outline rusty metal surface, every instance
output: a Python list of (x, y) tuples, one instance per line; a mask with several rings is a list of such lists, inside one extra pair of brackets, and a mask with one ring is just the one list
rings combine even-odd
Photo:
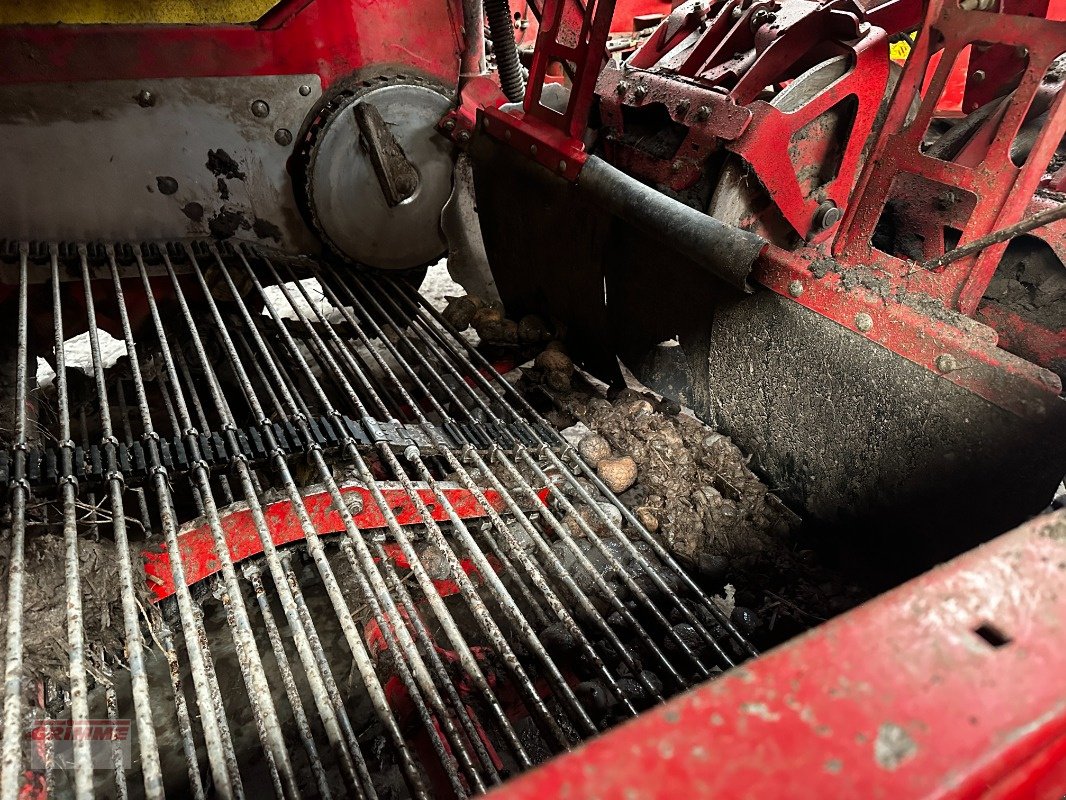
[(493, 796), (512, 800), (547, 797), (646, 798), (743, 796), (748, 798), (773, 797), (961, 798), (978, 796), (1059, 798), (1066, 789), (1066, 650), (1061, 646), (1066, 634), (1066, 511), (1036, 520), (914, 580), (732, 672), (718, 682), (695, 690), (509, 785)]
[(6, 144), (0, 162), (8, 188), (0, 199), (0, 238), (88, 240), (102, 236), (140, 240), (186, 236), (235, 235), (295, 252), (314, 252), (319, 244), (298, 213), (287, 165), (293, 139), (322, 92), (317, 74), (260, 77), (175, 79), (0, 87), (0, 136)]

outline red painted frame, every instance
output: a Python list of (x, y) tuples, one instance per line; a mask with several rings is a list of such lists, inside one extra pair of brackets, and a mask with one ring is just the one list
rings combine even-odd
[(65, 25), (0, 26), (0, 84), (155, 78), (185, 78), (258, 75), (319, 74), (324, 87), (363, 67), (391, 65), (414, 68), (455, 86), (462, 54), (462, 0), (428, 3), (417, 0), (393, 0), (385, 4), (373, 0), (285, 0), (260, 20), (252, 24), (191, 26)]
[(512, 782), (488, 797), (511, 800), (561, 797), (636, 800), (651, 798), (788, 798), (819, 800), (829, 797), (962, 799), (979, 797), (1060, 798), (1066, 790), (1066, 596), (1066, 510), (1040, 518), (950, 562), (686, 694)]
[[(874, 249), (870, 241), (886, 203), (891, 199), (893, 184), (903, 175), (914, 175), (974, 196), (973, 210), (958, 203), (960, 216), (942, 215), (937, 237), (925, 237), (926, 259), (944, 252), (943, 225), (950, 222), (963, 231), (961, 244), (1017, 222), (1026, 210), (1056, 147), (1066, 132), (1066, 104), (1062, 92), (1052, 103), (1048, 120), (1039, 135), (1028, 160), (1019, 168), (1010, 161), (1009, 148), (1024, 120), (1049, 64), (1066, 49), (1066, 24), (1017, 14), (961, 10), (955, 3), (931, 0), (922, 30), (936, 30), (943, 39), (944, 52), (916, 116), (909, 122), (910, 100), (917, 93), (934, 50), (933, 35), (920, 36), (900, 80), (882, 132), (872, 152), (832, 251), (836, 260), (847, 266), (878, 267), (909, 291), (919, 291), (969, 316), (975, 312), (1007, 245), (994, 246), (973, 257), (961, 259), (934, 273)], [(921, 152), (921, 142), (957, 56), (973, 42), (984, 41), (1028, 49), (1028, 68), (985, 144), (971, 160), (941, 160)]]

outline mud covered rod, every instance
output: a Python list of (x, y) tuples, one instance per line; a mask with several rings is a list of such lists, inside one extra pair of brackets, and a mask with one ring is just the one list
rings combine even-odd
[(753, 265), (767, 243), (761, 236), (725, 223), (662, 193), (630, 176), (596, 156), (590, 156), (581, 170), (576, 187), (622, 220), (663, 242), (713, 275), (745, 293), (754, 292), (754, 286), (749, 279)]

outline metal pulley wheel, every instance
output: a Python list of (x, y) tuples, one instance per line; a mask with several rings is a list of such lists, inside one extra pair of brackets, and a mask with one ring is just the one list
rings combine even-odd
[(332, 249), (350, 261), (380, 269), (399, 270), (421, 267), (438, 260), (447, 248), (440, 224), (441, 211), (451, 194), (453, 159), (451, 143), (436, 131), (436, 124), (452, 104), (443, 93), (423, 83), (389, 82), (359, 90), (337, 103), (315, 132), (306, 173), (306, 191), (311, 220), (317, 232)]

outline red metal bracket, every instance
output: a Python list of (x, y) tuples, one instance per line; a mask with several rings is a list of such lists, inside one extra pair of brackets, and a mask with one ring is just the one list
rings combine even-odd
[[(596, 83), (606, 55), (606, 47), (616, 0), (545, 0), (522, 112), (513, 112), (495, 108), (485, 108), (483, 119), (486, 132), (571, 181), (576, 179), (587, 157), (583, 139), (595, 93)], [(542, 103), (543, 91), (554, 65), (560, 65), (571, 77), (572, 85), (565, 109), (558, 111)]]
[[(1053, 154), (1066, 131), (1066, 105), (1061, 91), (1054, 100), (1025, 165), (1017, 166), (1010, 159), (1010, 149), (1051, 64), (1066, 48), (1066, 23), (1018, 14), (963, 10), (957, 3), (932, 0), (920, 35), (895, 92), (882, 132), (867, 161), (855, 199), (849, 208), (833, 248), (834, 256), (844, 265), (864, 268), (877, 265), (910, 291), (922, 292), (965, 314), (972, 316), (998, 265), (1006, 244), (990, 247), (979, 254), (955, 262), (936, 272), (914, 267), (913, 263), (873, 248), (872, 237), (885, 208), (903, 182), (911, 181), (904, 195), (926, 201), (920, 212), (914, 214), (925, 260), (945, 252), (945, 230), (952, 228), (962, 231), (960, 245), (1017, 222), (1027, 208)], [(1017, 87), (991, 121), (978, 156), (971, 147), (964, 158), (941, 158), (922, 152), (922, 142), (948, 77), (958, 58), (975, 43), (1002, 45), (1025, 50), (1028, 63)], [(911, 113), (912, 100), (919, 93), (934, 55), (943, 50), (916, 115)], [(938, 185), (954, 193), (940, 199)]]
[[(888, 80), (885, 31), (865, 23), (862, 9), (850, 0), (821, 3), (799, 0), (780, 3), (728, 1), (709, 5), (686, 3), (621, 67), (606, 67), (596, 88), (601, 98), (601, 117), (610, 134), (604, 144), (607, 159), (623, 170), (681, 193), (703, 178), (708, 157), (724, 146), (744, 158), (784, 219), (803, 240), (821, 240), (832, 236), (832, 226), (823, 224), (820, 215), (830, 201), (837, 209), (846, 207), (861, 164), (861, 156), (883, 100)], [(684, 136), (672, 156), (654, 157), (623, 137), (627, 130), (625, 111), (652, 113), (658, 109), (684, 128)], [(811, 66), (834, 57), (849, 61), (838, 79), (790, 108), (778, 108), (759, 98), (767, 86), (788, 84)], [(839, 109), (840, 130), (813, 130), (817, 120), (832, 109)], [(831, 176), (811, 169), (810, 164), (835, 163)]]
[[(220, 571), (221, 565), (210, 528), (206, 522), (198, 520), (179, 533), (178, 538), (187, 584), (192, 585)], [(220, 520), (233, 563), (262, 554), (263, 546), (249, 510), (242, 506), (228, 512)], [(273, 544), (278, 547), (304, 540), (305, 534), (290, 500), (284, 500), (266, 505), (264, 513)], [(156, 601), (165, 599), (175, 592), (170, 559), (164, 544), (142, 552), (150, 590)], [(386, 526), (385, 516), (366, 487), (359, 485), (347, 485), (340, 488), (341, 494), (347, 498), (356, 524), (360, 530), (379, 529)], [(322, 536), (344, 532), (345, 527), (327, 491), (304, 494), (303, 501), (317, 533)], [(421, 524), (423, 520), (413, 500), (398, 483), (381, 483), (381, 491), (400, 525)], [(487, 512), (471, 492), (454, 484), (441, 483), (446, 501), (461, 519), (472, 519), (487, 516)], [(436, 522), (448, 522), (447, 510), (438, 504), (433, 491), (427, 486), (420, 486), (417, 491)], [(484, 497), (498, 513), (506, 510), (503, 501), (495, 491), (483, 490)], [(544, 489), (542, 500), (548, 495)]]
[(603, 800), (723, 797), (821, 799), (829, 797), (958, 799), (984, 797), (1058, 800), (1066, 790), (1066, 591), (1066, 513), (1045, 516), (960, 557), (663, 706), (514, 781), (490, 797), (523, 800), (550, 797), (595, 797)]

